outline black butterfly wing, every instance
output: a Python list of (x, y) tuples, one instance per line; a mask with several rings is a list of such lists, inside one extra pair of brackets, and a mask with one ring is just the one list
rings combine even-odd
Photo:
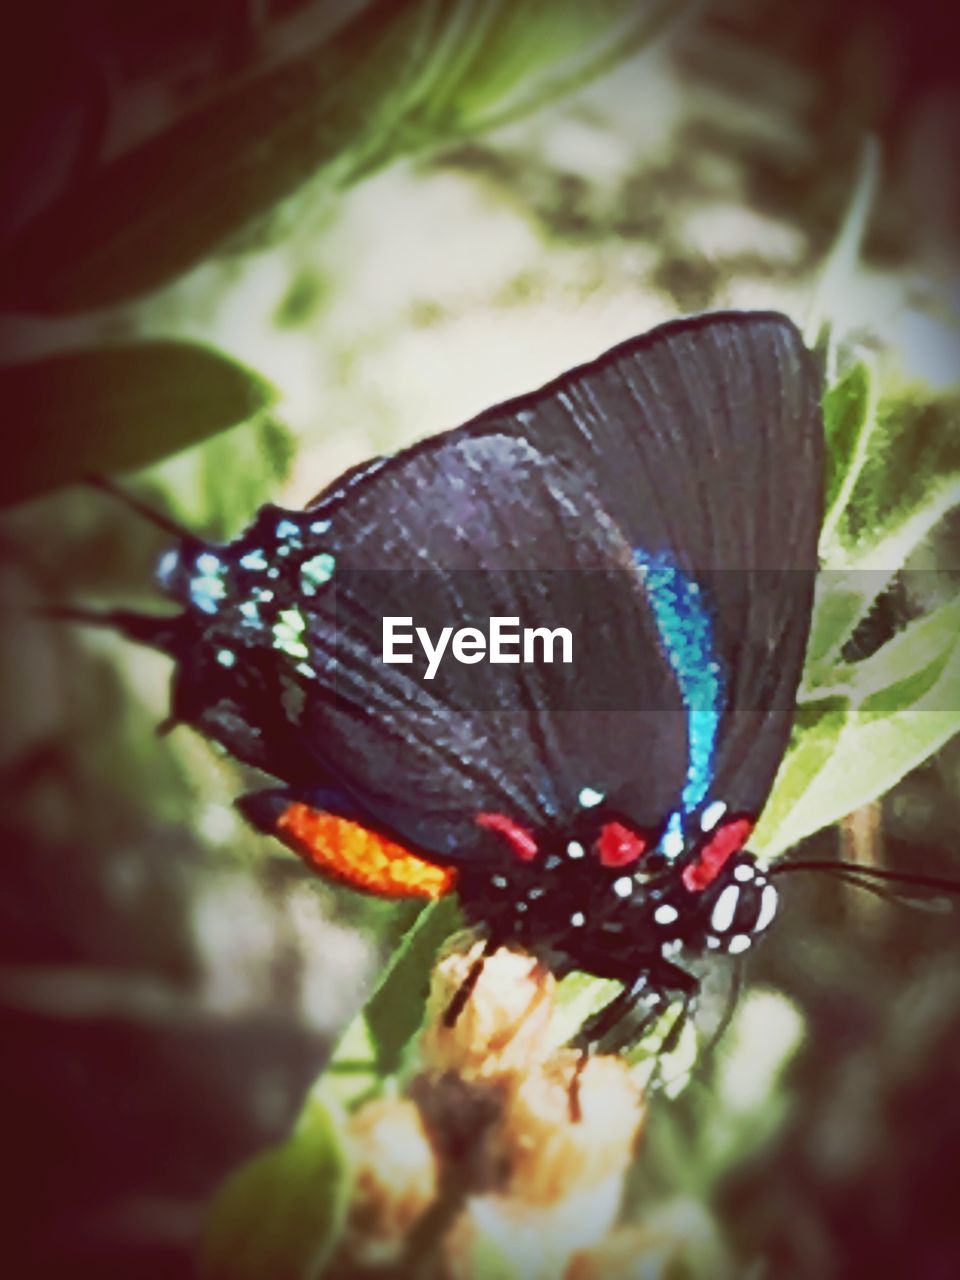
[[(686, 797), (688, 808), (721, 797), (732, 811), (756, 814), (763, 805), (786, 744), (808, 631), (822, 504), (823, 440), (819, 409), (819, 380), (796, 329), (785, 317), (762, 313), (721, 313), (666, 325), (564, 375), (533, 394), (494, 408), (457, 430), (356, 471), (326, 492), (321, 503), (345, 538), (379, 556), (417, 545), (426, 559), (449, 547), (451, 523), (424, 521), (416, 514), (424, 474), (433, 486), (430, 509), (469, 493), (475, 513), (499, 522), (499, 552), (523, 552), (537, 536), (542, 504), (572, 504), (576, 515), (553, 529), (559, 566), (595, 518), (578, 495), (583, 491), (647, 569), (648, 611), (638, 618), (635, 644), (614, 646), (615, 625), (598, 633), (606, 648), (606, 662), (624, 680), (623, 707), (665, 708), (664, 689), (676, 690), (678, 670), (663, 658), (672, 637), (699, 632), (679, 679), (688, 714), (718, 712), (709, 766)], [(501, 780), (504, 797), (537, 771), (525, 759), (541, 736), (544, 698), (533, 698), (526, 720), (518, 716), (487, 764), (493, 743), (481, 734), (476, 751), (451, 742), (446, 767), (437, 762), (436, 786), (449, 785), (457, 759)], [(616, 794), (617, 804), (645, 819), (678, 789), (674, 755), (658, 759), (627, 734), (615, 735), (624, 760), (634, 762), (634, 773)], [(500, 445), (498, 467), (484, 450), (471, 454), (470, 441), (524, 440), (534, 451), (523, 465)], [(549, 773), (556, 760), (540, 760), (541, 805), (567, 784)], [(588, 771), (602, 733), (592, 732), (585, 712), (580, 777)], [(678, 588), (701, 587), (699, 612), (674, 608)], [(717, 662), (720, 690), (699, 679), (696, 669)], [(469, 789), (463, 784), (450, 795), (452, 812)], [(425, 709), (414, 701), (405, 726), (414, 724)], [(649, 641), (651, 616), (658, 638), (655, 655)], [(380, 724), (384, 738), (395, 730)]]
[(757, 814), (763, 805), (786, 746), (808, 634), (823, 500), (824, 443), (820, 408), (820, 380), (796, 327), (783, 316), (764, 313), (719, 313), (666, 325), (620, 346), (593, 363), (564, 375), (535, 395), (487, 413), (466, 429), (487, 429), (510, 422), (538, 447), (567, 462), (594, 487), (604, 507), (645, 559), (664, 558), (703, 587), (704, 608), (711, 617), (711, 648), (722, 669), (724, 699), (709, 793), (734, 811)]
[[(330, 585), (307, 606), (313, 671), (302, 735), (318, 769), (362, 805), (371, 821), (418, 850), (450, 858), (472, 856), (483, 841), (475, 816), (493, 811), (530, 825), (570, 823), (586, 786), (608, 795), (631, 792), (631, 815), (640, 826), (657, 826), (676, 799), (686, 768), (686, 720), (675, 679), (664, 655), (630, 543), (581, 477), (515, 434), (452, 433), (366, 474), (345, 500), (329, 508), (330, 529), (324, 540), (338, 567)], [(411, 616), (435, 636), (442, 625), (479, 625), (491, 617), (513, 617), (530, 626), (567, 625), (576, 648), (571, 664), (462, 665), (448, 657), (432, 680), (425, 679), (422, 660), (398, 666), (383, 663), (383, 616)]]

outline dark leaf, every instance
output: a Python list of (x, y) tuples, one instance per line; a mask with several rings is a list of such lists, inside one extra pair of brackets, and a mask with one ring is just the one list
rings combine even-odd
[(273, 400), (273, 389), (258, 375), (222, 355), (192, 344), (159, 341), (76, 351), (0, 369), (0, 399), (7, 417), (10, 444), (0, 480), (0, 503), (16, 502), (92, 473), (115, 473), (142, 467), (254, 416)]
[(58, 314), (105, 306), (139, 295), (170, 281), (250, 226), (310, 178), (323, 173), (330, 188), (351, 181), (402, 154), (477, 130), (532, 108), (592, 77), (657, 32), (676, 7), (665, 0), (639, 7), (630, 0), (613, 0), (594, 6), (511, 0), (438, 4), (435, 0), (385, 0), (369, 5), (321, 47), (245, 83), (104, 168), (31, 221), (0, 254), (0, 307)]
[(222, 1188), (208, 1211), (201, 1242), (198, 1271), (201, 1280), (313, 1280), (320, 1275), (340, 1235), (350, 1190), (350, 1169), (335, 1114), (315, 1093), (307, 1101), (293, 1135), (280, 1146), (268, 1150), (242, 1167)]

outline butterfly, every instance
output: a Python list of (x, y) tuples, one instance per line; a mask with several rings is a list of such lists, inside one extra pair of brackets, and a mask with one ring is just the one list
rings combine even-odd
[[(651, 1012), (694, 997), (700, 984), (693, 961), (746, 952), (775, 919), (778, 891), (748, 845), (788, 743), (810, 623), (825, 486), (819, 371), (792, 322), (780, 314), (724, 312), (668, 322), (459, 427), (348, 471), (301, 511), (266, 505), (238, 538), (220, 546), (183, 532), (159, 564), (159, 582), (178, 612), (161, 617), (114, 610), (103, 619), (174, 658), (170, 723), (185, 722), (273, 782), (237, 802), (251, 822), (293, 849), (323, 874), (372, 893), (433, 899), (455, 891), (466, 917), (486, 937), (486, 950), (515, 943), (543, 957), (558, 975), (577, 969), (622, 983), (622, 991), (590, 1027), (598, 1037), (640, 1003)], [(543, 635), (565, 625), (576, 660), (486, 661), (476, 651), (442, 663), (431, 680), (412, 651), (393, 664), (384, 660), (385, 618), (423, 624), (424, 634), (495, 618), (527, 621)], [(473, 974), (449, 1014), (453, 1020), (468, 996)]]

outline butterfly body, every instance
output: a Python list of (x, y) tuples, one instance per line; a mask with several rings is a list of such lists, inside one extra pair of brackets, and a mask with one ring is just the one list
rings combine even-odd
[[(215, 547), (190, 538), (161, 562), (161, 585), (182, 611), (157, 621), (153, 642), (175, 657), (172, 713), (278, 784), (240, 803), (250, 820), (297, 850), (320, 871), (372, 891), (433, 896), (456, 887), (466, 914), (495, 943), (517, 942), (543, 955), (559, 971), (582, 969), (657, 995), (695, 990), (682, 958), (742, 951), (769, 926), (777, 894), (745, 847), (786, 747), (809, 625), (822, 499), (823, 449), (818, 378), (791, 322), (776, 315), (727, 313), (666, 325), (452, 431), (348, 472), (303, 512), (266, 507), (235, 542)], [(574, 636), (572, 662), (446, 662), (429, 679), (414, 659), (387, 665), (381, 643), (384, 618), (409, 617), (429, 631), (508, 616)], [(127, 630), (145, 639), (142, 620)]]
[(643, 974), (660, 977), (659, 986), (684, 990), (690, 984), (677, 971), (680, 958), (710, 952), (740, 954), (770, 925), (776, 910), (776, 892), (750, 854), (734, 849), (706, 886), (690, 889), (684, 879), (684, 870), (701, 865), (697, 851), (673, 863), (656, 852), (621, 866), (602, 865), (604, 829), (621, 822), (605, 822), (600, 814), (594, 821), (575, 824), (573, 830), (539, 837), (537, 856), (529, 861), (506, 858), (490, 866), (462, 868), (457, 885), (466, 915), (500, 942), (513, 942), (547, 957), (557, 973), (582, 970), (630, 984)]

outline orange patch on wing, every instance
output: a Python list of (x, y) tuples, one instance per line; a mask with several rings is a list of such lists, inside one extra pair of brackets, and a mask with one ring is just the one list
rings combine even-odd
[(289, 805), (277, 821), (276, 835), (321, 873), (358, 889), (388, 897), (413, 897), (436, 899), (451, 891), (456, 881), (456, 871), (430, 863), (383, 836), (371, 831), (359, 824), (296, 802)]

